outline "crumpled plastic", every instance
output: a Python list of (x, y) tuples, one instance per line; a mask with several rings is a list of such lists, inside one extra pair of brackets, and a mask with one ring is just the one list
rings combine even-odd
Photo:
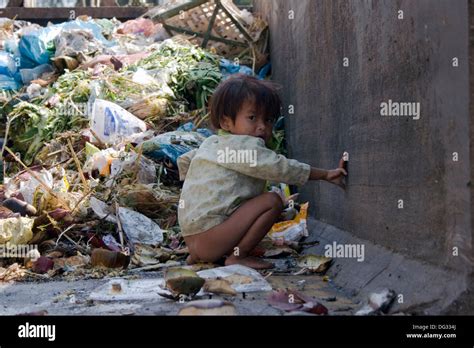
[[(241, 265), (236, 264), (228, 266), (215, 268), (201, 271), (196, 273), (202, 278), (207, 279), (212, 279), (219, 278), (227, 280), (231, 285), (232, 288), (237, 292), (248, 292), (269, 291), (273, 290), (271, 286), (263, 276), (257, 271), (251, 268)], [(204, 294), (203, 289), (198, 295)]]
[(158, 245), (163, 242), (163, 230), (152, 220), (144, 215), (127, 208), (119, 207), (118, 214), (122, 227), (130, 242), (134, 243), (154, 245)]
[(70, 56), (75, 57), (80, 53), (88, 55), (88, 54), (92, 54), (103, 49), (103, 45), (100, 41), (95, 39), (93, 32), (91, 30), (73, 29), (68, 30), (63, 30), (55, 37), (54, 42), (56, 49), (55, 53), (55, 57), (64, 56)]
[(174, 131), (161, 134), (153, 138), (142, 143), (143, 153), (144, 154), (156, 160), (169, 159), (176, 167), (178, 157), (200, 146), (206, 137), (197, 132)]
[(283, 243), (294, 242), (299, 241), (303, 237), (308, 237), (307, 222), (307, 211), (309, 202), (302, 204), (299, 212), (293, 220), (279, 222), (274, 224), (271, 229), (268, 235), (272, 240), (277, 241), (282, 241)]
[(28, 32), (21, 37), (19, 44), (19, 51), (21, 55), (21, 68), (32, 68), (38, 65), (49, 63), (50, 59), (55, 53), (54, 39), (60, 34), (62, 30), (71, 30), (75, 29), (91, 31), (94, 38), (102, 43), (106, 47), (110, 47), (116, 44), (115, 42), (106, 40), (102, 34), (102, 30), (99, 25), (91, 21), (83, 21), (79, 19), (75, 20), (53, 25)]
[(152, 20), (145, 18), (136, 18), (138, 19), (129, 20), (121, 25), (117, 30), (117, 33), (122, 34), (142, 34), (147, 37), (155, 35), (162, 29), (162, 24), (155, 24)]
[(33, 236), (32, 227), (33, 227), (34, 219), (29, 218), (25, 217), (18, 217), (14, 218), (0, 219), (0, 244), (4, 244), (8, 243), (13, 245), (26, 244), (31, 240)]

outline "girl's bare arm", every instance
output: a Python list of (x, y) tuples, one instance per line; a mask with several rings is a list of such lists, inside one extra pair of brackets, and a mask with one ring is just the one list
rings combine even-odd
[(310, 175), (308, 180), (325, 180), (331, 183), (335, 184), (344, 188), (344, 184), (342, 182), (342, 177), (348, 174), (343, 167), (344, 162), (341, 158), (338, 168), (331, 170), (327, 170), (311, 167)]
[(309, 175), (309, 180), (325, 180), (327, 176), (328, 172), (328, 170), (321, 169), (313, 167), (311, 167), (310, 176)]

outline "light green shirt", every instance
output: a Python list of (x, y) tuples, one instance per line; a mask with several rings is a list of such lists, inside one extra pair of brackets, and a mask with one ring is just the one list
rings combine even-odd
[(201, 233), (225, 221), (242, 203), (263, 193), (265, 188), (266, 181), (296, 185), (300, 186), (308, 182), (310, 171), (310, 165), (282, 156), (267, 148), (263, 139), (251, 136), (227, 134), (229, 135), (212, 135), (204, 141), (199, 148), (183, 155), (178, 158), (178, 164), (180, 180), (184, 180), (178, 211), (178, 220), (183, 236), (187, 236)]

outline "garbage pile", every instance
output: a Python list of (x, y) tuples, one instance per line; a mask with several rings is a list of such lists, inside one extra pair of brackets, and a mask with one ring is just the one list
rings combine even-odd
[[(14, 275), (23, 275), (22, 267), (26, 265), (26, 273), (50, 277), (77, 272), (96, 266), (109, 269), (145, 268), (166, 263), (180, 265), (188, 255), (177, 222), (177, 210), (181, 185), (176, 162), (179, 156), (197, 147), (214, 132), (207, 128), (207, 102), (221, 80), (234, 73), (257, 74), (250, 67), (241, 65), (231, 56), (224, 57), (195, 45), (184, 35), (169, 36), (162, 25), (144, 17), (125, 22), (79, 17), (74, 20), (45, 27), (18, 20), (0, 19), (0, 97), (2, 129), (0, 136), (4, 179), (0, 187), (0, 242), (10, 254), (23, 252), (22, 265), (12, 264), (13, 258), (1, 258), (3, 278), (14, 279)], [(275, 131), (274, 143), (282, 151), (283, 132)], [(262, 79), (268, 70), (268, 65), (260, 69)]]
[[(83, 17), (67, 22), (44, 27), (21, 21), (0, 19), (0, 62), (1, 116), (5, 125), (1, 134), (4, 180), (0, 187), (0, 244), (9, 257), (0, 259), (0, 281), (10, 281), (27, 276), (43, 279), (61, 276), (75, 279), (153, 270), (167, 270), (162, 286), (163, 296), (176, 300), (185, 293), (191, 300), (196, 294), (219, 293), (234, 295), (240, 291), (268, 291), (272, 288), (260, 279), (255, 271), (225, 267), (207, 271), (201, 264), (191, 269), (172, 268), (183, 266), (188, 253), (177, 223), (177, 210), (181, 186), (177, 165), (177, 157), (197, 147), (213, 133), (208, 127), (207, 103), (215, 88), (222, 80), (235, 73), (253, 74), (265, 79), (270, 64), (240, 65), (235, 56), (219, 56), (216, 50), (200, 48), (188, 37), (180, 34), (170, 37), (162, 25), (145, 17), (125, 22)], [(299, 240), (307, 236), (306, 219), (308, 205), (290, 202), (281, 219), (252, 254), (263, 257), (298, 256)], [(301, 268), (300, 273), (325, 271), (331, 259), (316, 259), (295, 260), (293, 268)], [(277, 152), (283, 153), (283, 118), (276, 123), (272, 143)], [(289, 197), (289, 187), (276, 184), (272, 189)], [(205, 310), (199, 306), (189, 311)]]

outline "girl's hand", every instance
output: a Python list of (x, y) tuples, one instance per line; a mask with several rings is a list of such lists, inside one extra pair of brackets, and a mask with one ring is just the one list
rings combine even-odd
[(343, 181), (344, 176), (348, 175), (347, 174), (346, 170), (343, 168), (344, 162), (343, 158), (341, 158), (337, 169), (329, 170), (328, 169), (327, 174), (325, 180), (342, 188), (343, 189), (345, 189), (345, 185)]

